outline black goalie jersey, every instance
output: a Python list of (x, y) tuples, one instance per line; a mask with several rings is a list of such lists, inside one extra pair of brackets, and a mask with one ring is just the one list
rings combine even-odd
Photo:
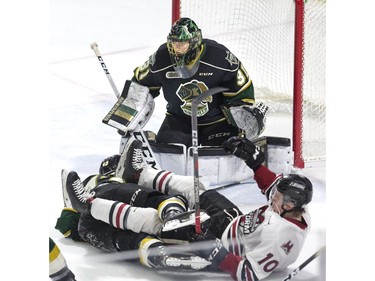
[(180, 78), (173, 66), (168, 52), (166, 44), (161, 45), (157, 51), (141, 66), (134, 70), (134, 76), (132, 80), (148, 87), (152, 96), (157, 97), (160, 93), (161, 88), (167, 103), (167, 113), (186, 120), (191, 120), (191, 101), (197, 96), (211, 88), (216, 87), (224, 87), (230, 89), (226, 92), (220, 93), (210, 97), (203, 101), (198, 107), (198, 124), (208, 124), (224, 118), (221, 108), (221, 106), (226, 105), (254, 104), (254, 90), (251, 79), (240, 61), (224, 46), (212, 40), (204, 39), (200, 52), (200, 61), (198, 70), (193, 76), (187, 79)]

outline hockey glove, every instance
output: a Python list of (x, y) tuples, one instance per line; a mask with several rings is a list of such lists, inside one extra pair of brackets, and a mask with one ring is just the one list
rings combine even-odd
[(206, 260), (211, 262), (214, 266), (218, 267), (224, 260), (229, 254), (228, 250), (224, 247), (220, 239), (216, 238), (215, 240), (212, 240), (204, 242), (199, 242), (202, 243), (201, 248), (197, 253), (200, 257), (205, 258)]
[(260, 165), (264, 162), (265, 158), (264, 153), (257, 148), (251, 141), (246, 138), (234, 136), (227, 140), (223, 143), (223, 147), (225, 151), (234, 155), (244, 160), (247, 165), (254, 171), (258, 169)]
[(241, 129), (245, 132), (246, 138), (252, 140), (259, 136), (264, 131), (266, 119), (266, 115), (268, 111), (269, 107), (261, 102), (255, 106), (244, 105), (227, 107), (227, 106), (222, 107), (223, 112), (228, 122), (229, 123)]
[(120, 159), (120, 155), (116, 154), (116, 155), (111, 156), (103, 160), (101, 164), (99, 169), (99, 173), (102, 175), (108, 175), (112, 173), (116, 170), (118, 163)]

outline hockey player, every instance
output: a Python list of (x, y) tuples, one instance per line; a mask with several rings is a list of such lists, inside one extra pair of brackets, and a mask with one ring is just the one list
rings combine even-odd
[[(236, 280), (256, 281), (266, 278), (271, 272), (284, 269), (296, 261), (302, 249), (305, 240), (310, 228), (310, 215), (306, 205), (311, 202), (313, 191), (312, 184), (308, 178), (297, 174), (277, 175), (261, 164), (264, 160), (264, 154), (255, 148), (253, 143), (245, 138), (237, 137), (232, 137), (223, 144), (225, 150), (244, 160), (249, 167), (254, 171), (254, 177), (261, 191), (267, 198), (268, 204), (246, 214), (242, 214), (231, 202), (214, 191), (208, 190), (200, 196), (200, 207), (205, 210), (211, 218), (204, 224), (205, 234), (202, 238), (207, 239), (210, 232), (215, 239), (210, 250), (203, 250), (195, 253), (209, 261), (220, 269), (230, 274)], [(170, 230), (160, 232), (161, 239), (170, 238), (194, 241), (196, 237), (192, 226), (189, 231), (185, 226), (178, 232), (175, 227)]]
[[(160, 238), (148, 236), (139, 242), (140, 258), (142, 263), (151, 267), (168, 267), (168, 261), (176, 266), (182, 266), (184, 260), (192, 269), (193, 260), (203, 258), (199, 262), (205, 267), (204, 261), (212, 262), (211, 267), (218, 268), (230, 274), (234, 280), (259, 280), (263, 279), (275, 270), (283, 270), (297, 259), (310, 227), (310, 217), (306, 206), (312, 199), (312, 183), (305, 177), (297, 174), (277, 175), (261, 164), (264, 159), (264, 155), (256, 149), (253, 143), (244, 138), (233, 137), (224, 143), (225, 150), (244, 160), (255, 173), (254, 177), (261, 191), (269, 201), (267, 205), (245, 214), (229, 200), (214, 190), (200, 191), (200, 205), (210, 217), (203, 216), (202, 225), (203, 234), (195, 235), (194, 220), (187, 224), (189, 218), (182, 214), (176, 216), (166, 222), (164, 226), (157, 226), (154, 231), (146, 229)], [(134, 242), (140, 240), (139, 235), (147, 235), (129, 231), (132, 220), (128, 215), (131, 211), (119, 211), (118, 206), (124, 205), (116, 201), (106, 200), (90, 195), (76, 184), (72, 183), (67, 186), (68, 190), (75, 190), (70, 195), (71, 200), (75, 202), (76, 208), (88, 211), (92, 217), (101, 221), (92, 220), (93, 224), (101, 224), (107, 230), (109, 225), (119, 228), (123, 235), (127, 234), (127, 238), (121, 240), (123, 244), (118, 243), (114, 237), (103, 241), (98, 228), (85, 229), (87, 237), (96, 237), (102, 245), (116, 245), (115, 250), (128, 250), (131, 244), (134, 249)], [(169, 171), (148, 171), (151, 169), (146, 167), (140, 170), (133, 169), (139, 176), (135, 177), (139, 185), (149, 186), (167, 193), (178, 192), (182, 185), (168, 177)], [(184, 256), (179, 253), (163, 251), (162, 241), (177, 241), (194, 242), (209, 240), (210, 247), (203, 247)], [(113, 221), (115, 217), (121, 218), (118, 223)], [(126, 168), (123, 174), (130, 178), (128, 173)], [(124, 208), (131, 210), (129, 205), (125, 204)], [(159, 254), (157, 261), (148, 255), (155, 257)], [(118, 166), (123, 166), (121, 159)], [(190, 194), (182, 188), (185, 194)], [(140, 219), (138, 223), (144, 224)]]
[(75, 276), (71, 270), (70, 270), (64, 257), (59, 248), (51, 238), (49, 238), (49, 276), (51, 280), (56, 281), (76, 281)]
[[(126, 145), (121, 158), (117, 156), (107, 158), (100, 164), (100, 174), (90, 176), (82, 182), (76, 172), (62, 170), (62, 181), (65, 206), (55, 227), (65, 236), (77, 241), (84, 241), (89, 243), (93, 246), (108, 252), (139, 250), (141, 263), (150, 267), (161, 267), (198, 269), (206, 267), (209, 263), (202, 258), (191, 254), (174, 252), (170, 252), (157, 237), (165, 221), (180, 213), (186, 212), (188, 209), (186, 197), (193, 198), (192, 177), (174, 175), (170, 173), (169, 177), (163, 184), (164, 193), (133, 183), (138, 181), (139, 171), (144, 160), (141, 158), (142, 144), (139, 140), (132, 138)], [(181, 186), (172, 191), (167, 192), (171, 184)], [(88, 210), (87, 197), (95, 195), (95, 200), (91, 199)], [(115, 176), (120, 173), (126, 180)], [(197, 259), (202, 262), (196, 264)]]
[[(219, 146), (231, 136), (236, 136), (245, 131), (247, 139), (253, 139), (261, 134), (264, 129), (264, 116), (269, 108), (261, 104), (255, 106), (254, 89), (252, 82), (242, 63), (224, 46), (212, 40), (203, 38), (201, 31), (193, 20), (186, 18), (182, 18), (174, 23), (167, 38), (167, 42), (161, 45), (155, 53), (141, 66), (135, 69), (132, 81), (138, 84), (135, 96), (139, 99), (146, 99), (148, 104), (154, 102), (148, 99), (149, 94), (154, 98), (160, 95), (161, 89), (167, 103), (166, 116), (156, 136), (156, 141), (160, 143), (179, 143), (184, 144), (188, 147), (192, 146), (191, 129), (191, 103), (195, 97), (214, 87), (223, 87), (229, 90), (209, 97), (200, 104), (197, 109), (198, 123), (198, 145), (209, 146)], [(140, 115), (129, 122), (141, 122), (143, 126), (147, 121), (138, 119)], [(144, 113), (149, 119), (150, 114)], [(127, 96), (132, 96), (131, 90)], [(147, 90), (142, 89), (143, 85)]]

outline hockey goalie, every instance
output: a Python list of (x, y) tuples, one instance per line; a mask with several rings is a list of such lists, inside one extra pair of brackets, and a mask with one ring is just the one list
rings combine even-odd
[[(155, 106), (154, 99), (162, 93), (167, 102), (166, 109), (166, 115), (156, 135), (152, 133), (142, 136), (145, 149), (152, 152), (155, 159), (150, 159), (149, 162), (158, 162), (158, 166), (167, 169), (173, 169), (175, 161), (181, 163), (183, 168), (177, 173), (186, 173), (189, 169), (189, 149), (192, 145), (192, 101), (197, 97), (210, 89), (220, 87), (228, 89), (215, 94), (205, 99), (198, 105), (196, 118), (198, 125), (198, 145), (202, 147), (216, 147), (220, 149), (210, 151), (209, 155), (227, 161), (228, 155), (223, 153), (222, 146), (223, 142), (233, 136), (243, 136), (250, 140), (257, 138), (265, 129), (265, 117), (269, 107), (261, 103), (255, 104), (253, 83), (240, 60), (224, 46), (212, 40), (203, 38), (202, 33), (194, 21), (188, 18), (183, 18), (174, 23), (167, 37), (167, 42), (161, 45), (155, 53), (142, 65), (134, 70), (134, 75), (131, 80), (126, 81), (121, 96), (102, 122), (116, 128), (122, 135), (120, 150), (121, 154), (130, 134), (141, 131), (151, 117)], [(165, 151), (169, 152), (169, 159), (162, 160), (163, 155), (155, 154), (155, 145), (164, 145)], [(239, 174), (246, 169), (241, 163), (234, 163), (232, 170), (228, 170), (228, 175)], [(227, 177), (221, 178), (207, 178), (210, 183), (217, 184), (233, 180)], [(180, 153), (170, 153), (169, 144), (183, 146)], [(202, 175), (219, 173), (211, 170), (206, 165), (207, 171), (202, 170)], [(238, 176), (237, 180), (242, 180), (247, 177), (243, 174)], [(238, 162), (235, 158), (231, 157), (232, 162)], [(151, 146), (147, 143), (152, 141)]]

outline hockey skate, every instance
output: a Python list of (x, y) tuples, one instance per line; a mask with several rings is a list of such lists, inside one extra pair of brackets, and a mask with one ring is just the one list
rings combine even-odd
[(182, 213), (185, 213), (188, 209), (188, 204), (187, 200), (184, 196), (180, 195), (176, 195), (163, 201), (159, 206), (158, 209), (158, 214), (161, 220), (165, 222), (171, 220), (178, 215)]
[(62, 189), (63, 195), (64, 207), (67, 208), (72, 208), (72, 205), (69, 196), (67, 192), (66, 181), (67, 181), (68, 171), (64, 169), (61, 171), (61, 175)]
[(141, 172), (144, 167), (144, 164), (142, 154), (142, 142), (134, 138), (130, 138), (127, 142), (123, 151), (120, 158), (115, 174), (115, 176), (124, 179), (128, 183), (138, 183), (139, 177)]
[[(72, 171), (68, 173), (66, 173), (68, 172), (63, 170), (61, 174), (65, 173), (67, 174), (65, 178), (65, 184), (62, 189), (65, 189), (72, 207), (74, 209), (78, 212), (83, 213), (87, 211), (88, 209), (88, 202), (87, 204), (88, 199), (93, 197), (95, 194), (94, 192), (88, 193), (85, 189), (85, 188), (78, 175), (76, 172)], [(64, 197), (64, 201), (66, 201), (65, 199)]]
[[(185, 244), (192, 241), (195, 236), (195, 211), (190, 211), (174, 216), (171, 220), (166, 221), (160, 233), (160, 238), (164, 243), (177, 244)], [(207, 223), (210, 218), (210, 216), (201, 209), (200, 216), (200, 220), (202, 227), (206, 221)]]
[(140, 251), (141, 259), (141, 263), (145, 264), (146, 266), (154, 268), (171, 269), (176, 269), (197, 270), (204, 269), (212, 263), (205, 259), (200, 257), (196, 255), (185, 251), (180, 247), (163, 245), (160, 240), (151, 238), (146, 238), (141, 242)]

